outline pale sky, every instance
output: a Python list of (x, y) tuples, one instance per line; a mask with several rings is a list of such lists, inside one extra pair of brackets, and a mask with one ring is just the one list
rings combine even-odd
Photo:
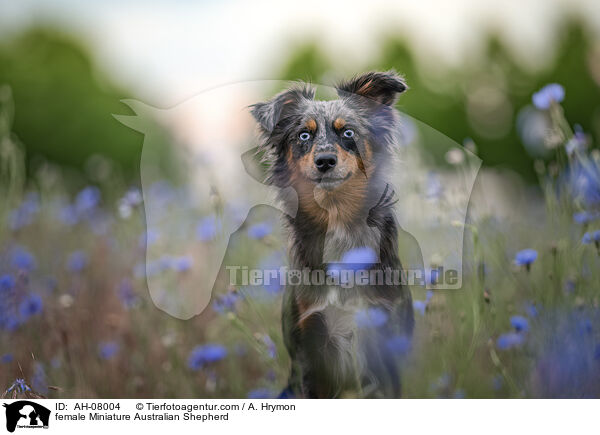
[(600, 8), (596, 0), (506, 0), (501, 2), (476, 0), (440, 0), (387, 2), (380, 0), (356, 2), (303, 0), (302, 6), (285, 2), (228, 0), (220, 1), (161, 0), (152, 2), (137, 0), (126, 1), (114, 0), (97, 1), (65, 0), (0, 0), (0, 35), (4, 35), (43, 18), (75, 32), (91, 47), (98, 65), (109, 72), (116, 80), (134, 91), (138, 98), (159, 106), (171, 106), (207, 88), (237, 81), (257, 79), (276, 79), (278, 67), (294, 42), (309, 39), (319, 41), (341, 71), (357, 72), (378, 53), (380, 36), (388, 33), (405, 34), (422, 55), (422, 62), (459, 64), (467, 53), (481, 49), (482, 29), (496, 28), (524, 62), (535, 68), (552, 52), (554, 23), (570, 11), (580, 12), (600, 36)]

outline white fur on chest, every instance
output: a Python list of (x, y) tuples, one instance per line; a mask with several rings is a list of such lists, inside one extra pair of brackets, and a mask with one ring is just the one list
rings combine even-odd
[(357, 225), (350, 229), (340, 226), (336, 226), (332, 228), (328, 228), (325, 239), (323, 258), (324, 263), (329, 263), (340, 262), (344, 254), (351, 249), (369, 247), (377, 254), (377, 262), (379, 262), (379, 258), (381, 235), (379, 230), (375, 227), (371, 227), (365, 224)]

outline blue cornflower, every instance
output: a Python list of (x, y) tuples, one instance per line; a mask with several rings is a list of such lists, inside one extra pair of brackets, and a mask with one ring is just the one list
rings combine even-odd
[(191, 269), (193, 264), (192, 258), (188, 256), (183, 256), (179, 257), (174, 257), (170, 259), (170, 268), (178, 272), (185, 272)]
[(496, 391), (498, 391), (503, 388), (504, 380), (503, 376), (499, 375), (495, 375), (492, 381), (493, 389)]
[(527, 332), (529, 328), (529, 324), (527, 319), (522, 316), (517, 315), (510, 317), (510, 322), (512, 327), (518, 332)]
[(227, 350), (224, 346), (217, 344), (206, 344), (204, 345), (196, 346), (189, 355), (188, 362), (188, 367), (193, 370), (198, 370), (211, 363), (217, 362), (225, 358), (227, 354)]
[(360, 270), (367, 270), (377, 261), (377, 257), (373, 249), (366, 247), (362, 247), (349, 250), (344, 253), (339, 263), (332, 263), (327, 266), (327, 275), (343, 285), (348, 283), (348, 273), (356, 272)]
[(569, 156), (577, 152), (584, 151), (587, 145), (587, 139), (585, 133), (580, 125), (575, 125), (575, 130), (574, 134), (565, 145), (566, 151)]
[(75, 207), (77, 211), (80, 215), (85, 214), (91, 211), (99, 204), (101, 196), (100, 191), (97, 187), (93, 186), (88, 186), (79, 192), (75, 200)]
[(131, 280), (127, 278), (123, 278), (120, 282), (117, 288), (117, 294), (124, 308), (129, 309), (135, 306), (138, 301), (138, 297), (134, 291), (133, 286)]
[(538, 310), (535, 304), (533, 303), (527, 303), (525, 307), (525, 309), (527, 313), (528, 316), (533, 318), (538, 316)]
[(585, 233), (582, 239), (582, 243), (587, 244), (596, 243), (600, 243), (600, 230), (597, 230), (593, 232), (589, 232)]
[(519, 346), (524, 342), (525, 335), (515, 332), (510, 332), (500, 335), (498, 338), (496, 344), (499, 349), (504, 350)]
[(262, 260), (257, 269), (263, 270), (263, 281), (262, 286), (270, 296), (276, 295), (283, 289), (282, 280), (284, 272), (282, 273), (282, 268), (285, 264), (284, 256), (281, 251), (277, 251)]
[(136, 187), (131, 187), (126, 193), (122, 199), (122, 201), (133, 207), (138, 205), (141, 204), (142, 200), (142, 194), (140, 190)]
[(143, 277), (144, 275), (148, 277), (154, 276), (171, 268), (173, 264), (173, 257), (168, 255), (164, 255), (156, 260), (152, 261), (148, 261), (145, 265), (142, 263), (138, 264), (135, 268), (135, 273), (137, 277)]
[(565, 90), (561, 85), (556, 83), (552, 83), (545, 86), (537, 92), (533, 94), (532, 101), (536, 108), (543, 110), (549, 109), (553, 101), (559, 103), (563, 101), (565, 96)]
[(6, 392), (7, 393), (14, 391), (18, 392), (19, 393), (24, 393), (28, 391), (31, 391), (31, 389), (26, 383), (24, 379), (20, 378), (19, 378), (14, 381), (14, 383), (8, 389)]
[(411, 340), (408, 336), (400, 335), (391, 338), (386, 341), (386, 346), (389, 351), (396, 355), (401, 356), (406, 355), (410, 351), (412, 344)]
[(67, 270), (74, 273), (81, 272), (87, 265), (88, 261), (88, 257), (86, 253), (82, 251), (75, 251), (71, 253), (67, 260)]
[(583, 235), (582, 239), (582, 243), (585, 244), (591, 244), (592, 242), (592, 238), (591, 233), (587, 232)]
[(15, 279), (10, 275), (6, 274), (1, 276), (0, 277), (0, 292), (8, 292), (12, 290), (14, 288), (15, 284)]
[(11, 259), (11, 263), (14, 268), (29, 271), (33, 270), (36, 266), (35, 257), (28, 251), (22, 247), (17, 247), (13, 249)]
[(369, 308), (358, 311), (355, 315), (355, 319), (356, 323), (359, 328), (377, 328), (383, 326), (387, 322), (388, 318), (388, 313), (384, 309), (377, 307), (367, 307)]
[(594, 161), (588, 159), (585, 163), (579, 162), (571, 168), (568, 174), (571, 193), (574, 197), (588, 207), (594, 207), (600, 205), (600, 166)]
[(440, 272), (440, 268), (434, 268), (436, 269), (429, 268), (425, 268), (424, 272), (425, 276), (425, 281), (426, 285), (430, 285), (434, 286), (438, 284), (441, 277)]
[(262, 338), (262, 340), (265, 345), (267, 349), (267, 354), (269, 358), (274, 359), (276, 356), (276, 347), (270, 336), (266, 334), (264, 334)]
[(20, 326), (21, 322), (17, 316), (13, 312), (3, 311), (7, 309), (0, 306), (0, 328), (9, 331), (14, 331)]
[(217, 236), (218, 232), (222, 230), (222, 225), (221, 221), (217, 219), (216, 215), (211, 215), (201, 219), (196, 228), (196, 236), (198, 241), (204, 242), (212, 240)]
[(361, 265), (365, 268), (373, 264), (377, 261), (377, 256), (375, 252), (372, 248), (368, 247), (361, 247), (359, 248), (355, 248), (345, 252), (341, 260), (342, 263), (347, 264), (356, 264)]
[(230, 291), (225, 294), (221, 295), (217, 295), (213, 304), (213, 309), (217, 312), (221, 314), (235, 310), (235, 306), (238, 300), (241, 299), (241, 295), (236, 291)]
[(44, 395), (48, 394), (48, 387), (47, 382), (46, 373), (42, 364), (36, 362), (34, 366), (33, 374), (31, 378), (31, 385), (33, 390)]
[(39, 210), (39, 195), (34, 192), (30, 192), (19, 207), (10, 213), (8, 222), (11, 230), (17, 230), (22, 228), (31, 224), (35, 215)]
[(327, 271), (328, 275), (340, 279), (342, 271), (346, 271), (355, 272), (361, 270), (368, 270), (377, 260), (377, 256), (374, 250), (369, 247), (361, 247), (359, 248), (354, 248), (345, 252), (342, 257), (340, 263), (334, 263), (329, 266)]
[(272, 230), (272, 225), (265, 222), (261, 222), (250, 226), (248, 229), (248, 237), (255, 239), (261, 239), (271, 234)]
[(14, 359), (13, 355), (9, 353), (8, 353), (1, 356), (0, 357), (0, 363), (4, 364), (8, 364), (12, 362)]
[(113, 358), (119, 353), (120, 347), (118, 343), (114, 341), (106, 341), (98, 344), (98, 355), (101, 359), (105, 360), (109, 360)]
[(24, 299), (23, 299), (19, 305), (19, 314), (22, 321), (26, 321), (30, 317), (40, 313), (43, 308), (43, 302), (41, 297), (37, 294), (31, 293)]
[(530, 249), (524, 249), (526, 250), (519, 251), (516, 255), (514, 261), (516, 265), (521, 266), (526, 266), (527, 270), (529, 270), (531, 265), (537, 258), (538, 254), (536, 250)]
[(418, 300), (413, 302), (413, 306), (414, 310), (418, 312), (422, 315), (425, 315), (425, 313), (427, 306), (427, 301), (418, 301)]
[(264, 388), (259, 388), (249, 391), (247, 397), (249, 399), (272, 399), (277, 397), (277, 392), (274, 391), (270, 389)]
[(573, 217), (576, 223), (580, 224), (582, 225), (587, 224), (599, 218), (600, 218), (600, 213), (593, 213), (586, 211), (582, 211), (584, 212), (579, 212), (574, 214)]

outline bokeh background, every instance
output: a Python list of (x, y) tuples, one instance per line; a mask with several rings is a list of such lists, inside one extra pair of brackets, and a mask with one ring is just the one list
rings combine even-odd
[[(118, 1), (98, 2), (0, 1), (0, 165), (3, 201), (0, 207), (0, 389), (8, 395), (37, 394), (53, 397), (275, 397), (286, 381), (289, 361), (282, 343), (279, 322), (280, 288), (219, 288), (203, 315), (184, 321), (167, 316), (150, 301), (146, 281), (149, 273), (168, 273), (175, 285), (193, 277), (198, 262), (185, 256), (161, 258), (150, 272), (145, 264), (146, 249), (166, 234), (146, 226), (140, 174), (143, 135), (119, 122), (112, 114), (133, 115), (135, 111), (121, 100), (134, 99), (156, 108), (181, 107), (159, 131), (154, 157), (163, 177), (143, 194), (168, 208), (182, 202), (181, 141), (216, 159), (231, 156), (211, 146), (194, 120), (202, 115), (196, 106), (180, 104), (213, 87), (253, 80), (304, 80), (326, 85), (366, 70), (392, 68), (404, 75), (411, 89), (399, 100), (398, 109), (475, 153), (482, 161), (465, 242), (465, 283), (462, 291), (428, 293), (416, 288), (417, 332), (414, 340), (395, 343), (404, 368), (407, 397), (598, 397), (600, 364), (598, 294), (600, 287), (599, 259), (595, 251), (598, 210), (598, 137), (600, 133), (600, 10), (593, 0), (480, 2), (475, 0), (408, 2), (305, 2), (299, 6), (265, 2)], [(284, 256), (276, 218), (259, 209), (245, 223), (236, 242), (235, 261), (261, 265), (281, 264)], [(428, 156), (426, 174), (436, 174), (463, 163), (455, 154), (437, 149), (424, 133), (417, 144)], [(208, 210), (192, 210), (205, 216), (194, 221), (194, 242), (210, 243), (220, 227)], [(559, 84), (565, 96), (547, 96), (547, 108), (531, 97), (549, 82)], [(428, 175), (425, 196), (443, 197), (443, 184)], [(535, 256), (514, 256), (525, 248), (536, 250)]]

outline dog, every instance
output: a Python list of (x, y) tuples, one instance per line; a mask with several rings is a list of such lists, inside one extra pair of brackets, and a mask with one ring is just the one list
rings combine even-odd
[[(280, 93), (268, 101), (251, 105), (251, 112), (258, 124), (261, 135), (259, 149), (268, 168), (268, 182), (282, 188), (291, 186), (297, 195), (298, 211), (294, 217), (286, 216), (283, 224), (289, 235), (288, 255), (291, 269), (313, 272), (326, 270), (328, 282), (287, 284), (283, 297), (282, 324), (284, 340), (292, 362), (289, 384), (283, 397), (316, 398), (372, 397), (393, 398), (401, 396), (401, 384), (397, 358), (390, 343), (396, 337), (411, 337), (414, 321), (410, 289), (404, 284), (387, 280), (345, 286), (331, 277), (331, 271), (355, 266), (341, 262), (347, 252), (375, 253), (376, 259), (368, 259), (362, 266), (369, 276), (382, 276), (384, 271), (401, 271), (398, 249), (398, 225), (393, 212), (394, 192), (389, 182), (390, 162), (398, 144), (399, 115), (394, 107), (399, 95), (408, 89), (404, 79), (393, 71), (366, 73), (336, 85), (338, 99), (327, 101), (315, 100), (315, 91), (308, 85), (298, 85)], [(288, 193), (280, 193), (280, 202), (292, 201)]]

